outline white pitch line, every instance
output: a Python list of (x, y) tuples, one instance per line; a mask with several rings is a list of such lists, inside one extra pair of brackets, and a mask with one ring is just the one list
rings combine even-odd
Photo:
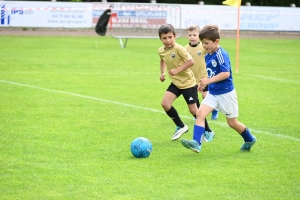
[[(71, 72), (67, 72), (63, 74), (72, 75), (156, 75), (160, 73), (154, 72), (118, 72), (116, 73), (112, 72), (89, 72), (81, 73)], [(27, 72), (13, 72), (13, 74), (46, 74), (57, 74), (57, 72), (47, 72), (33, 71), (29, 71), (31, 72), (25, 71)], [(12, 74), (11, 72), (0, 72), (0, 74)]]
[(136, 105), (129, 104), (113, 101), (103, 99), (95, 97), (69, 92), (59, 90), (55, 90), (46, 88), (24, 84), (19, 83), (15, 82), (8, 81), (2, 80), (0, 80), (0, 82), (6, 83), (14, 85), (18, 85), (19, 86), (32, 88), (47, 91), (57, 93), (66, 94), (78, 97), (94, 100), (103, 102), (108, 103), (119, 105), (123, 106), (136, 108), (150, 111), (155, 112), (161, 113), (165, 113), (165, 112), (157, 110), (150, 108), (143, 107), (139, 106), (134, 106)]
[[(114, 104), (122, 106), (131, 107), (133, 108), (145, 110), (153, 112), (165, 114), (165, 112), (163, 111), (150, 108), (123, 103), (115, 101), (112, 101), (95, 97), (69, 92), (59, 90), (55, 90), (41, 87), (24, 84), (16, 82), (8, 81), (4, 80), (0, 80), (0, 82), (18, 86), (32, 88), (47, 91), (55, 93), (67, 94), (68, 95), (79, 97), (92, 100), (99, 101), (107, 103)], [(284, 135), (280, 134), (275, 134), (265, 131), (251, 129), (251, 132), (259, 133), (277, 137), (282, 138), (300, 142), (300, 139)], [(210, 121), (210, 123), (213, 123), (223, 127), (228, 127), (227, 123), (221, 122)], [(191, 116), (188, 116), (184, 115), (180, 117), (187, 119), (191, 119)]]

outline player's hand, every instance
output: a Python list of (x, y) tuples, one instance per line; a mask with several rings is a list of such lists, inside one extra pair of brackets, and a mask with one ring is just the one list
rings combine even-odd
[(160, 75), (160, 81), (163, 82), (165, 81), (165, 74), (164, 73)]
[(209, 79), (208, 78), (204, 78), (200, 80), (200, 83), (198, 87), (198, 91), (202, 92), (209, 83)]
[(197, 91), (202, 92), (200, 84), (199, 84), (197, 88)]
[(199, 92), (203, 92), (203, 90), (204, 90), (206, 86), (203, 86), (199, 85), (198, 88), (197, 88)]
[(200, 80), (200, 85), (198, 85), (202, 87), (200, 88), (204, 87), (205, 88), (209, 83), (209, 79), (208, 78), (204, 78)]
[(176, 69), (172, 69), (167, 72), (172, 76), (173, 76), (177, 74), (177, 70)]

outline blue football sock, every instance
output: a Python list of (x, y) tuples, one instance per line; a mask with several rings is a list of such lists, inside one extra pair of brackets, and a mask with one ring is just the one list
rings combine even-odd
[(241, 136), (242, 136), (245, 142), (252, 142), (254, 139), (251, 134), (249, 130), (249, 129), (246, 128), (244, 132), (242, 132)]
[(197, 141), (199, 144), (200, 146), (201, 144), (201, 138), (204, 133), (205, 129), (204, 127), (200, 126), (194, 125), (194, 129), (193, 140)]

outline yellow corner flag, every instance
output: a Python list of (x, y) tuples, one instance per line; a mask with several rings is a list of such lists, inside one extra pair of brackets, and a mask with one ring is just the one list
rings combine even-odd
[(238, 10), (237, 31), (236, 49), (236, 73), (238, 73), (239, 61), (239, 49), (240, 27), (240, 10), (241, 0), (226, 0), (221, 3), (227, 5), (239, 8), (236, 10)]
[(241, 0), (225, 0), (227, 1), (223, 1), (222, 4), (229, 5), (230, 6), (239, 7), (241, 4)]

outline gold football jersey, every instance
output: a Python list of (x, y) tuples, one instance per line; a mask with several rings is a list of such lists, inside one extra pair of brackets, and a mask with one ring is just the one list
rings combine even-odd
[(201, 79), (208, 77), (208, 75), (206, 69), (206, 65), (204, 57), (206, 53), (200, 42), (197, 46), (193, 47), (188, 44), (185, 47), (194, 60), (194, 64), (191, 68), (191, 69), (193, 72), (196, 80), (196, 84), (199, 85)]
[(172, 48), (165, 48), (164, 46), (159, 48), (158, 51), (161, 60), (163, 60), (167, 67), (167, 71), (165, 71), (165, 74), (168, 74), (170, 79), (171, 79), (172, 83), (180, 89), (183, 89), (190, 88), (196, 85), (196, 83), (194, 75), (191, 69), (189, 68), (179, 73), (174, 76), (170, 76), (168, 73), (169, 70), (174, 69), (181, 66), (182, 65), (187, 61), (188, 61), (193, 58), (192, 57), (187, 51), (184, 47), (176, 43), (175, 43)]

